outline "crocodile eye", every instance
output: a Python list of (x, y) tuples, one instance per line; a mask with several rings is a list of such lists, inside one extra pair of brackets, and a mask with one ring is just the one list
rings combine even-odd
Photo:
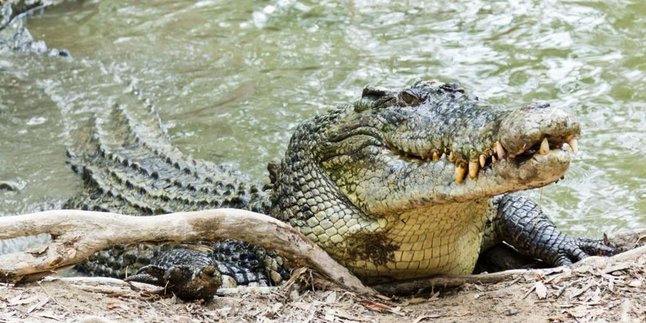
[(417, 105), (422, 101), (419, 95), (413, 91), (409, 89), (408, 89), (398, 93), (397, 98), (397, 103), (401, 106), (412, 106)]

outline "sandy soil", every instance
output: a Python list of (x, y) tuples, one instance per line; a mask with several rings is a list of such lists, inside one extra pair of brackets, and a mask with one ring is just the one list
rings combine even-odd
[(201, 322), (205, 321), (256, 322), (449, 322), (646, 322), (646, 246), (632, 251), (632, 256), (616, 261), (598, 257), (572, 268), (527, 271), (522, 274), (514, 274), (499, 282), (490, 284), (466, 284), (456, 288), (428, 291), (419, 295), (397, 298), (367, 298), (333, 287), (306, 271), (294, 284), (273, 288), (242, 288), (221, 291), (224, 295), (207, 304), (199, 302), (186, 302), (170, 297), (162, 297), (152, 292), (155, 288), (145, 285), (130, 285), (114, 279), (74, 278), (51, 278), (35, 283), (19, 286), (0, 284), (0, 322), (40, 321), (45, 322), (119, 322), (123, 321), (144, 322)]

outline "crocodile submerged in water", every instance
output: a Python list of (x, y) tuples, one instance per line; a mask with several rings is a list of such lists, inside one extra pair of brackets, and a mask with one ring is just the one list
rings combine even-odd
[[(507, 193), (544, 186), (563, 178), (570, 162), (567, 146), (574, 150), (581, 127), (570, 112), (544, 104), (532, 104), (517, 108), (488, 105), (469, 95), (456, 84), (421, 81), (400, 90), (365, 88), (359, 100), (304, 122), (295, 130), (283, 159), (269, 165), (270, 183), (262, 187), (238, 171), (185, 156), (172, 146), (153, 112), (148, 119), (138, 120), (125, 105), (118, 105), (95, 118), (85, 135), (69, 150), (73, 168), (85, 178), (85, 191), (68, 202), (66, 207), (144, 215), (223, 207), (246, 209), (271, 215), (292, 225), (367, 283), (424, 277), (436, 274), (468, 274), (473, 271), (480, 252), (503, 240), (522, 253), (554, 265), (566, 265), (591, 255), (612, 253), (614, 249), (596, 240), (572, 238), (558, 231), (536, 204), (524, 197)], [(96, 254), (79, 269), (91, 274), (123, 277), (143, 266), (131, 279), (170, 285), (170, 289), (185, 298), (210, 298), (221, 283), (221, 274), (231, 276), (239, 283), (275, 283), (288, 276), (280, 258), (242, 242), (227, 241), (198, 247), (119, 247)]]

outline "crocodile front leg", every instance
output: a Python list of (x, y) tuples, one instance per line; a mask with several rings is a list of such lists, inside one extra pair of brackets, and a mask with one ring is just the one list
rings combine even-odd
[(607, 245), (601, 240), (570, 237), (556, 228), (536, 203), (522, 196), (508, 194), (497, 198), (495, 202), (498, 206), (497, 211), (497, 216), (494, 222), (495, 232), (498, 238), (514, 247), (520, 252), (526, 255), (540, 259), (549, 264), (555, 266), (568, 265), (590, 256), (600, 255), (607, 256), (615, 253), (615, 248)]
[(174, 294), (183, 299), (203, 299), (207, 301), (212, 299), (218, 289), (222, 284), (222, 277), (211, 254), (192, 250), (178, 248), (167, 252), (157, 259), (153, 264), (142, 267), (136, 274), (125, 279), (127, 281), (141, 282), (164, 287), (164, 292)]

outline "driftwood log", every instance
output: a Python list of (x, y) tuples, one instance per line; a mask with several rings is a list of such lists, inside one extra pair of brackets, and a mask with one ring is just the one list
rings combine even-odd
[[(17, 282), (29, 277), (40, 277), (61, 268), (79, 263), (95, 252), (117, 245), (144, 243), (215, 241), (225, 239), (243, 240), (278, 252), (294, 263), (311, 268), (346, 290), (365, 295), (375, 295), (379, 292), (387, 294), (411, 294), (427, 289), (460, 286), (467, 283), (495, 283), (505, 280), (513, 280), (521, 277), (542, 276), (570, 272), (589, 265), (598, 269), (616, 267), (646, 257), (646, 246), (642, 246), (611, 257), (590, 257), (569, 267), (525, 270), (510, 270), (496, 273), (459, 276), (443, 276), (400, 282), (395, 282), (367, 287), (352, 273), (329, 256), (325, 251), (287, 224), (265, 215), (239, 209), (217, 209), (193, 212), (182, 212), (150, 217), (132, 216), (110, 213), (74, 210), (57, 210), (0, 218), (0, 240), (47, 233), (53, 238), (50, 243), (36, 250), (0, 255), (0, 281)], [(646, 230), (642, 229), (611, 239), (621, 244), (642, 245), (646, 239)], [(85, 278), (68, 278), (72, 280)]]
[(150, 217), (132, 216), (110, 213), (74, 210), (62, 210), (48, 211), (17, 216), (0, 217), (0, 239), (5, 239), (46, 233), (52, 235), (52, 242), (39, 250), (13, 253), (0, 256), (0, 280), (11, 282), (19, 281), (27, 276), (47, 273), (59, 268), (79, 263), (97, 251), (119, 245), (143, 243), (215, 241), (227, 238), (246, 241), (262, 247), (276, 251), (296, 263), (308, 266), (344, 288), (362, 294), (375, 295), (375, 291), (363, 285), (360, 280), (347, 269), (339, 264), (317, 245), (287, 224), (265, 215), (248, 211), (235, 209), (216, 209), (194, 212), (181, 212)]

